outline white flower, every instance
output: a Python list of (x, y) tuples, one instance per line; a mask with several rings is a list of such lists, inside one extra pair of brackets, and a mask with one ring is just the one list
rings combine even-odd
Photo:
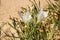
[(22, 14), (21, 18), (22, 16), (22, 21), (27, 22), (28, 20), (29, 22), (31, 18), (32, 18), (30, 14), (28, 13), (30, 12), (27, 12), (23, 14)]
[(43, 11), (43, 10), (42, 8), (39, 12), (38, 17), (38, 21), (42, 19), (47, 17), (48, 16), (48, 12)]

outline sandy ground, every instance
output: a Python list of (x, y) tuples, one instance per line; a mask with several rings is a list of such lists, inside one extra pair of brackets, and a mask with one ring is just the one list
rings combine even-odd
[[(20, 9), (20, 7), (23, 7), (21, 6), (26, 7), (28, 5), (28, 1), (26, 0), (1, 0), (0, 11), (0, 22), (5, 21), (7, 21), (8, 20), (10, 16), (19, 17), (19, 15), (17, 14)], [(30, 4), (30, 3), (29, 2), (29, 4)]]

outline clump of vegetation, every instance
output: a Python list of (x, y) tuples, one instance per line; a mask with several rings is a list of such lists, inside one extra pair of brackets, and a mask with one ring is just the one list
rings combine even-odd
[[(19, 18), (12, 17), (14, 18), (10, 17), (11, 21), (12, 19), (12, 24), (8, 23), (8, 25), (9, 25), (14, 29), (15, 29), (18, 36), (19, 37), (14, 36), (14, 34), (11, 35), (13, 36), (9, 35), (8, 35), (5, 33), (8, 37), (13, 37), (13, 39), (12, 40), (15, 38), (19, 38), (21, 40), (51, 40), (55, 39), (56, 34), (56, 32), (60, 38), (60, 35), (60, 4), (59, 6), (60, 0), (55, 0), (55, 4), (54, 4), (49, 0), (49, 3), (47, 0), (48, 4), (48, 8), (44, 10), (43, 7), (40, 6), (40, 2), (39, 0), (37, 5), (36, 0), (33, 1), (29, 0), (32, 4), (32, 6), (27, 8), (30, 8), (27, 10), (26, 8), (22, 7), (21, 6), (22, 10), (23, 11), (17, 13), (20, 15), (21, 20), (17, 19)], [(59, 40), (60, 40), (60, 39), (59, 37)], [(58, 39), (57, 39), (57, 40), (58, 40)]]

